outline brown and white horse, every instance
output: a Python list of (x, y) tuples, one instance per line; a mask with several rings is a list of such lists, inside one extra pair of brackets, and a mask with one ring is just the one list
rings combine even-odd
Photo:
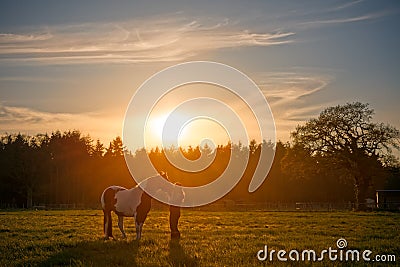
[(136, 186), (130, 189), (119, 186), (110, 186), (103, 191), (101, 198), (101, 203), (104, 215), (104, 235), (106, 239), (113, 237), (112, 230), (112, 221), (111, 212), (114, 211), (114, 213), (118, 215), (118, 225), (124, 239), (126, 238), (126, 234), (124, 230), (123, 221), (123, 217), (134, 217), (136, 229), (136, 239), (139, 240), (142, 234), (142, 228), (148, 213), (151, 207), (151, 197), (145, 192), (146, 188), (155, 188), (169, 197), (167, 198), (174, 198), (183, 201), (185, 195), (182, 189), (173, 185), (169, 184), (171, 186), (165, 186), (165, 183), (160, 183), (161, 179), (167, 179), (159, 174), (148, 178), (144, 180)]

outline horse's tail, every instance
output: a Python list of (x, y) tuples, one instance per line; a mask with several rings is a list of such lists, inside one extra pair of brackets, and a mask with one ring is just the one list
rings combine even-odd
[(105, 237), (105, 238), (112, 237), (113, 237), (112, 232), (112, 216), (111, 218), (112, 206), (113, 204), (109, 201), (113, 199), (114, 191), (109, 186), (103, 193), (101, 197), (101, 202), (104, 216), (103, 225), (103, 229)]

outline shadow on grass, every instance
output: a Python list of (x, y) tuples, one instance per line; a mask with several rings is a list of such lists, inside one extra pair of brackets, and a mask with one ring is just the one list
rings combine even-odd
[[(77, 244), (65, 247), (59, 252), (54, 254), (44, 261), (38, 264), (40, 266), (146, 266), (146, 262), (139, 262), (140, 255), (138, 255), (140, 248), (149, 248), (155, 245), (153, 240), (129, 241), (105, 241), (102, 238), (101, 240), (78, 242)], [(179, 240), (171, 240), (169, 243), (169, 249), (167, 261), (165, 263), (166, 265), (175, 266), (199, 266), (197, 256), (187, 254), (179, 242)], [(147, 266), (151, 263), (147, 262)]]
[(198, 262), (196, 256), (188, 255), (182, 247), (179, 242), (179, 240), (174, 239), (169, 241), (169, 259), (172, 266), (198, 266)]
[(85, 241), (64, 249), (60, 252), (53, 255), (43, 262), (40, 263), (39, 266), (137, 266), (136, 258), (140, 244), (136, 241), (127, 242), (127, 241), (105, 241), (101, 239), (96, 241)]

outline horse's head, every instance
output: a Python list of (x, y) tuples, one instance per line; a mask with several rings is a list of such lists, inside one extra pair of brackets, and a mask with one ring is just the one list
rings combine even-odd
[(166, 178), (166, 174), (162, 176), (161, 174), (159, 175), (153, 176), (143, 181), (140, 186), (149, 194), (157, 199), (175, 206), (179, 206), (184, 200), (185, 194), (182, 188), (179, 183), (173, 184)]
[(175, 183), (173, 186), (171, 197), (171, 202), (175, 204), (179, 204), (183, 202), (185, 197), (185, 193), (183, 189), (182, 188), (180, 183)]

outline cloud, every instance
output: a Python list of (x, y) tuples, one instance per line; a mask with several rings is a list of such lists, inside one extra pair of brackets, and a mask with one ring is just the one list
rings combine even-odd
[(377, 19), (388, 15), (393, 12), (391, 12), (384, 11), (382, 12), (373, 13), (357, 16), (341, 18), (325, 19), (311, 21), (303, 22), (299, 23), (298, 26), (309, 27), (318, 27), (332, 25), (350, 23)]
[(74, 116), (73, 114), (63, 113), (53, 113), (43, 112), (23, 107), (15, 107), (5, 106), (1, 105), (0, 108), (0, 125), (4, 126), (7, 125), (17, 125), (24, 124), (47, 123), (55, 123), (62, 122), (66, 120), (71, 120)]
[(260, 75), (257, 82), (267, 99), (275, 106), (286, 104), (314, 94), (325, 88), (332, 78), (331, 76), (325, 75), (321, 75), (297, 72), (272, 72), (266, 73)]
[(346, 2), (340, 5), (330, 9), (330, 11), (336, 11), (349, 8), (355, 5), (357, 5), (365, 1), (363, 0), (358, 0), (354, 1)]
[[(321, 19), (306, 21), (300, 18), (281, 24), (286, 26), (280, 30), (265, 30), (268, 26), (262, 26), (259, 31), (249, 30), (245, 26), (226, 18), (219, 19), (201, 18), (189, 20), (181, 14), (174, 14), (174, 17), (149, 17), (135, 20), (105, 23), (86, 23), (71, 25), (48, 26), (28, 29), (20, 29), (21, 32), (12, 32), (0, 33), (0, 62), (29, 62), (47, 64), (117, 63), (160, 62), (173, 62), (186, 60), (201, 54), (216, 51), (220, 49), (229, 48), (263, 46), (272, 46), (293, 43), (295, 32), (287, 29), (296, 29), (298, 35), (304, 29), (376, 19), (390, 14), (395, 11), (385, 11), (349, 17), (339, 17), (338, 12), (356, 6), (363, 1), (352, 1), (324, 11), (322, 10), (315, 11)], [(320, 13), (333, 12), (335, 16), (331, 15), (327, 18)]]
[(34, 34), (36, 33), (28, 34), (20, 34), (4, 33), (0, 33), (0, 44), (12, 44), (26, 42), (31, 42), (48, 40), (52, 38), (52, 35), (48, 33), (40, 33)]
[(6, 33), (0, 34), (0, 61), (13, 61), (51, 63), (84, 63), (113, 62), (117, 63), (130, 62), (149, 62), (180, 61), (202, 53), (230, 47), (263, 46), (279, 45), (293, 42), (290, 38), (294, 33), (278, 31), (268, 32), (254, 32), (236, 27), (227, 19), (212, 22), (202, 23), (197, 20), (190, 21), (182, 18), (165, 19), (111, 23), (93, 23), (48, 27), (41, 32), (36, 28), (33, 33), (24, 34), (14, 33)]
[(0, 104), (0, 127), (2, 132), (0, 134), (3, 134), (7, 132), (12, 133), (20, 132), (26, 134), (33, 135), (39, 133), (49, 133), (58, 130), (63, 131), (77, 129), (85, 133), (89, 133), (95, 137), (108, 141), (120, 134), (122, 121), (119, 117), (106, 114), (92, 113), (57, 113), (47, 112), (25, 107), (8, 106)]
[(278, 139), (284, 140), (288, 140), (290, 132), (294, 130), (296, 126), (317, 115), (328, 104), (322, 102), (313, 96), (326, 88), (333, 78), (331, 75), (311, 73), (301, 69), (294, 68), (293, 71), (283, 72), (271, 72), (258, 74), (257, 83), (264, 94), (270, 105), (272, 110), (276, 126), (277, 134)]

